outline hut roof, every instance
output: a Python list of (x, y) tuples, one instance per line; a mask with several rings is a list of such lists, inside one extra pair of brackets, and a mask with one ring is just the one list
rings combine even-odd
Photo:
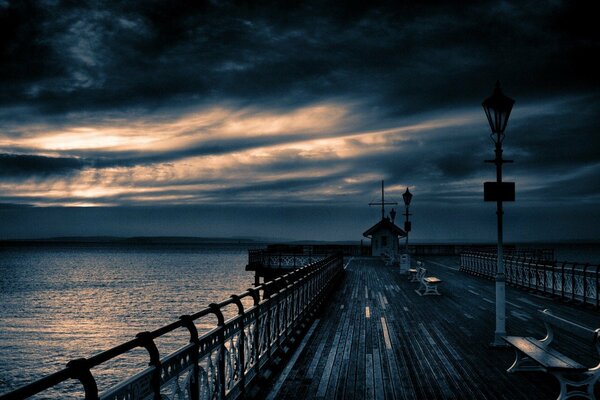
[(381, 230), (387, 230), (400, 237), (406, 236), (406, 232), (402, 229), (391, 222), (389, 218), (383, 218), (383, 219), (364, 232), (362, 236), (368, 237)]

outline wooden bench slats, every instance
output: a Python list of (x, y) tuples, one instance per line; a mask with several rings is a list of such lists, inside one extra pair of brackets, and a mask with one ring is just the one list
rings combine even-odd
[(594, 386), (600, 378), (600, 364), (594, 367), (589, 368), (575, 361), (551, 347), (555, 340), (556, 333), (554, 328), (558, 328), (569, 335), (582, 338), (600, 353), (600, 348), (598, 344), (600, 329), (595, 330), (587, 328), (576, 323), (552, 314), (550, 310), (540, 311), (547, 330), (545, 339), (541, 340), (530, 337), (522, 337), (512, 336), (504, 337), (505, 341), (514, 347), (516, 354), (515, 361), (507, 372), (536, 371), (544, 371), (553, 375), (558, 379), (560, 387), (559, 399), (567, 399), (573, 397), (580, 397), (594, 400)]
[(426, 277), (426, 269), (422, 267), (417, 267), (416, 280), (420, 283), (420, 287), (416, 291), (419, 295), (423, 296), (428, 295), (441, 295), (437, 289), (438, 284), (442, 282), (439, 278), (435, 277)]
[(508, 336), (503, 339), (512, 345), (543, 366), (548, 369), (559, 369), (582, 370), (586, 370), (586, 367), (551, 348), (544, 347), (540, 341), (531, 337)]

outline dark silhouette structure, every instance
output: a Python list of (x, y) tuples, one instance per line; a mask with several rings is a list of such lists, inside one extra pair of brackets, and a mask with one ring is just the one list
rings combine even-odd
[(399, 251), (399, 238), (406, 236), (406, 232), (394, 224), (394, 221), (396, 213), (394, 209), (390, 212), (390, 217), (385, 217), (385, 205), (397, 205), (397, 202), (385, 202), (384, 182), (382, 179), (381, 184), (381, 202), (370, 202), (368, 206), (377, 205), (381, 205), (381, 220), (363, 233), (362, 235), (371, 239), (371, 256), (377, 256), (386, 255), (395, 258)]
[(505, 136), (504, 132), (515, 100), (504, 95), (500, 87), (499, 80), (492, 95), (484, 100), (482, 104), (492, 132), (490, 136), (495, 144), (495, 160), (485, 160), (496, 165), (496, 182), (485, 182), (484, 187), (484, 201), (495, 201), (497, 205), (497, 234), (498, 238), (497, 249), (496, 299), (496, 325), (493, 346), (505, 346), (502, 337), (506, 335), (505, 306), (505, 275), (503, 257), (503, 201), (514, 201), (514, 183), (502, 182), (502, 165), (513, 161), (502, 159), (502, 144)]

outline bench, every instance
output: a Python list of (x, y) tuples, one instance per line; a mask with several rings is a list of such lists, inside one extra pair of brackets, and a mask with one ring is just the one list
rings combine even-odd
[[(409, 268), (407, 272), (408, 272), (408, 278), (410, 282), (419, 282), (419, 280), (417, 278), (417, 269), (415, 268)], [(422, 267), (423, 263), (424, 262), (418, 261), (416, 261), (417, 267)]]
[(381, 256), (386, 266), (388, 266), (393, 265), (398, 263), (398, 258), (396, 255), (387, 253), (382, 253)]
[(524, 371), (540, 371), (552, 374), (559, 381), (560, 389), (559, 400), (575, 397), (594, 399), (594, 386), (600, 377), (600, 364), (590, 368), (585, 366), (561, 353), (551, 346), (555, 341), (556, 336), (555, 327), (582, 340), (582, 344), (589, 344), (600, 356), (600, 329), (590, 329), (552, 314), (550, 310), (539, 311), (546, 328), (546, 337), (540, 340), (532, 337), (507, 336), (502, 338), (515, 349), (516, 359), (507, 372), (512, 373)]
[(418, 266), (416, 276), (419, 283), (419, 289), (415, 290), (418, 294), (422, 296), (429, 295), (441, 295), (438, 290), (438, 286), (442, 281), (436, 277), (426, 277), (426, 269)]

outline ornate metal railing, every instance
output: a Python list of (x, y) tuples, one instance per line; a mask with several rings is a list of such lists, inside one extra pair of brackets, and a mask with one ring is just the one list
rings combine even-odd
[[(1, 400), (22, 399), (40, 393), (68, 380), (77, 379), (83, 386), (86, 399), (118, 400), (147, 399), (211, 399), (234, 399), (244, 394), (247, 387), (297, 329), (302, 322), (311, 317), (343, 270), (343, 256), (334, 255), (295, 270), (272, 281), (246, 291), (191, 315), (183, 315), (179, 320), (153, 331), (140, 333), (132, 340), (86, 359), (82, 358), (69, 362), (64, 369), (5, 395), (0, 396)], [(148, 352), (150, 363), (148, 368), (100, 394), (92, 369), (136, 348), (144, 348)], [(189, 343), (162, 359), (154, 340), (178, 329), (188, 330), (190, 337)], [(218, 322), (215, 328), (200, 336), (195, 322), (208, 315), (216, 316)], [(237, 305), (238, 315), (225, 322), (222, 307)], [(246, 311), (241, 301), (245, 298), (252, 298), (253, 305)]]
[[(570, 262), (561, 262), (546, 260), (540, 260), (519, 256), (513, 256), (507, 255), (504, 259), (507, 283), (530, 290), (534, 290), (563, 299), (581, 303), (585, 305), (591, 305), (597, 308), (600, 306), (600, 265), (594, 265)], [(490, 279), (495, 277), (497, 255), (493, 253), (477, 252), (466, 252), (461, 254), (461, 260), (460, 271)]]
[(302, 253), (290, 253), (272, 252), (262, 249), (248, 250), (248, 270), (252, 270), (256, 268), (283, 269), (295, 269), (301, 266), (309, 264), (326, 258), (329, 254), (316, 254), (310, 253), (306, 254)]

